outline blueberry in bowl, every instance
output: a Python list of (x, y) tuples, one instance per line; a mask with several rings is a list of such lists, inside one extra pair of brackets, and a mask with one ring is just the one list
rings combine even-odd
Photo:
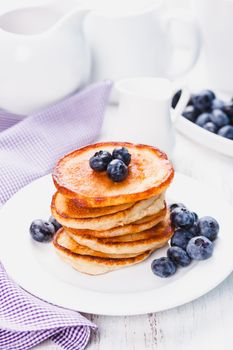
[(231, 102), (226, 102), (223, 107), (222, 109), (225, 114), (230, 118), (230, 122), (233, 123), (233, 100), (229, 101)]
[(207, 123), (211, 121), (211, 113), (203, 113), (201, 114), (200, 114), (196, 120), (196, 124), (201, 127), (202, 127)]
[[(210, 90), (206, 89), (201, 91), (198, 93), (192, 94), (190, 99), (183, 111), (182, 116), (187, 120), (199, 126), (205, 130), (233, 141), (233, 99), (229, 101), (224, 101), (221, 99), (217, 98), (214, 92)], [(175, 106), (175, 101), (177, 104), (178, 98), (180, 95), (180, 91), (174, 95), (173, 106)], [(232, 154), (232, 150), (228, 149), (223, 153), (227, 153)], [(213, 147), (209, 147), (215, 149), (217, 145)], [(185, 124), (182, 129), (184, 130)]]
[(233, 140), (233, 126), (229, 125), (227, 125), (223, 127), (218, 130), (218, 135), (222, 136), (223, 137), (227, 138), (231, 140)]
[(210, 115), (210, 119), (212, 123), (216, 125), (217, 128), (220, 128), (224, 126), (229, 124), (229, 118), (224, 112), (219, 109), (215, 109)]
[(187, 105), (189, 106), (186, 106), (182, 113), (183, 117), (184, 117), (190, 121), (193, 122), (195, 122), (199, 113), (198, 113), (197, 109), (193, 106), (191, 105)]
[(215, 98), (215, 93), (210, 90), (202, 90), (197, 94), (193, 95), (192, 100), (194, 107), (201, 111), (207, 111), (211, 109), (212, 103), (212, 102)]
[[(172, 99), (172, 101), (171, 105), (173, 109), (174, 109), (179, 101), (182, 91), (180, 90), (178, 90), (174, 95)], [(187, 106), (192, 105), (192, 94), (187, 104)]]
[(217, 109), (223, 110), (221, 109), (223, 109), (225, 104), (224, 101), (223, 101), (219, 99), (215, 98), (212, 102), (211, 108), (212, 110)]
[(178, 90), (174, 95), (172, 99), (172, 105), (171, 103), (173, 109), (174, 108), (175, 108), (180, 98), (181, 94), (182, 91), (180, 90)]
[(208, 122), (205, 124), (203, 126), (204, 129), (209, 131), (213, 133), (216, 133), (218, 129), (216, 125), (215, 123), (214, 125), (214, 123), (210, 121), (211, 122)]

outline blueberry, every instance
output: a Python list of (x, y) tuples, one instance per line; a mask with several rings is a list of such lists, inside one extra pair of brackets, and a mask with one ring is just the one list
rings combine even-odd
[(185, 108), (183, 112), (182, 111), (182, 116), (189, 120), (190, 121), (195, 122), (196, 119), (200, 112), (194, 107), (194, 106), (190, 105), (186, 107)]
[(211, 108), (212, 110), (217, 109), (223, 110), (221, 109), (223, 109), (225, 104), (222, 100), (216, 99), (215, 98), (212, 102)]
[(219, 135), (223, 137), (227, 138), (231, 140), (233, 140), (233, 126), (229, 125), (228, 125), (226, 126), (225, 126), (219, 129), (218, 134)]
[(209, 240), (214, 241), (217, 237), (219, 230), (219, 224), (213, 217), (207, 216), (200, 218), (197, 223), (197, 225), (198, 235), (207, 237)]
[(182, 203), (174, 203), (169, 205), (170, 212), (171, 212), (176, 208), (180, 207), (181, 208), (186, 208), (184, 204)]
[(196, 222), (192, 225), (194, 226), (191, 226), (188, 230), (192, 235), (193, 237), (198, 235), (197, 222)]
[(56, 232), (63, 226), (52, 216), (50, 216), (49, 221), (50, 222), (54, 225), (55, 229), (55, 233)]
[(168, 249), (167, 254), (168, 258), (169, 258), (177, 265), (175, 266), (179, 266), (183, 267), (187, 266), (191, 263), (191, 259), (190, 258), (186, 252), (186, 251), (179, 247), (173, 246)]
[[(174, 95), (172, 99), (172, 108), (175, 108), (180, 98), (181, 94), (181, 90), (178, 90)], [(188, 102), (187, 105), (192, 105), (192, 94), (191, 97)]]
[(198, 215), (194, 212), (192, 212), (194, 217), (194, 222), (197, 222), (198, 218)]
[(181, 90), (178, 90), (174, 95), (172, 99), (172, 108), (175, 108), (180, 98), (181, 94)]
[(173, 209), (170, 216), (172, 224), (176, 227), (187, 228), (191, 227), (194, 223), (195, 219), (193, 213), (191, 212), (187, 209), (178, 207), (178, 208)]
[(224, 112), (219, 109), (216, 109), (210, 114), (210, 118), (213, 123), (219, 128), (220, 128), (228, 124), (229, 124), (229, 118)]
[(207, 238), (203, 236), (198, 236), (193, 238), (189, 241), (189, 242), (186, 249), (187, 252), (190, 257), (191, 258), (195, 260), (203, 260), (207, 259), (211, 257), (213, 253), (213, 249), (214, 247), (212, 242)]
[(127, 165), (129, 165), (129, 164), (131, 160), (131, 156), (127, 149), (128, 148), (122, 147), (118, 147), (120, 148), (115, 148), (113, 151), (112, 155), (113, 159), (118, 159), (122, 161)]
[(232, 122), (233, 120), (233, 101), (231, 101), (226, 103), (225, 103), (224, 107), (222, 109), (225, 114), (231, 119)]
[(208, 113), (204, 113), (200, 114), (196, 120), (196, 122), (195, 123), (201, 127), (203, 127), (206, 123), (211, 121), (210, 116), (212, 114)]
[(89, 163), (90, 167), (94, 170), (100, 172), (104, 171), (106, 170), (108, 165), (112, 159), (112, 155), (109, 152), (101, 150), (97, 152), (90, 158)]
[(215, 94), (210, 90), (202, 90), (201, 92), (193, 96), (192, 98), (193, 106), (202, 111), (207, 111), (211, 109), (212, 102), (215, 98)]
[(124, 180), (127, 177), (128, 173), (128, 168), (123, 161), (122, 161), (118, 159), (113, 159), (109, 164), (107, 168), (107, 173), (110, 179), (115, 182), (120, 182)]
[(198, 216), (195, 212), (193, 212), (194, 220), (194, 224), (189, 228), (188, 229), (189, 232), (192, 233), (193, 236), (196, 236), (198, 232), (197, 228)]
[[(190, 98), (187, 104), (187, 106), (193, 105), (192, 99), (194, 95), (192, 93), (190, 97)], [(200, 112), (199, 111), (199, 113), (200, 113)]]
[(185, 250), (188, 243), (191, 238), (193, 238), (193, 234), (187, 230), (181, 229), (177, 229), (174, 233), (171, 239), (171, 246), (176, 246), (181, 248)]
[(156, 259), (152, 261), (151, 267), (154, 274), (160, 277), (164, 278), (172, 276), (176, 271), (176, 266), (171, 259), (170, 259), (166, 257), (161, 257), (163, 258)]
[(217, 131), (217, 126), (212, 122), (207, 122), (207, 123), (203, 125), (203, 127), (204, 129), (209, 131), (213, 133), (216, 133)]
[(55, 228), (53, 224), (51, 222), (39, 219), (37, 219), (32, 222), (30, 226), (30, 233), (33, 239), (39, 242), (47, 242), (51, 241), (53, 237), (55, 232)]

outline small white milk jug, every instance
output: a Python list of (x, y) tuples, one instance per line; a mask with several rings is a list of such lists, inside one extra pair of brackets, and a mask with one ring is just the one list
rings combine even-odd
[[(127, 141), (137, 143), (149, 144), (159, 148), (167, 153), (171, 158), (174, 147), (175, 139), (174, 123), (180, 116), (189, 99), (190, 95), (187, 88), (174, 86), (172, 82), (167, 79), (151, 77), (143, 77), (139, 78), (132, 78), (119, 81), (116, 85), (116, 89), (119, 95), (119, 103), (118, 112), (112, 124), (111, 139), (118, 141)], [(182, 90), (181, 96), (175, 109), (171, 110), (171, 103), (173, 95), (178, 89)]]

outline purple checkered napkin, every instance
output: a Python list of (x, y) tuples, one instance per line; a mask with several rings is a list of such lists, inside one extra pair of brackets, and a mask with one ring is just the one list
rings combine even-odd
[(6, 273), (2, 265), (0, 265), (0, 350), (27, 350), (49, 338), (62, 348), (68, 350), (79, 350), (84, 349), (88, 342), (90, 335), (90, 330), (96, 328), (96, 326), (77, 312), (66, 310), (44, 302), (34, 297), (23, 290), (12, 281)]
[(39, 112), (20, 120), (20, 117), (0, 110), (0, 129), (6, 129), (0, 133), (0, 206), (14, 194), (19, 189), (31, 181), (48, 173), (51, 171), (59, 157), (72, 150), (92, 142), (95, 140), (99, 133), (102, 125), (104, 110), (111, 88), (111, 84), (108, 80), (90, 86), (78, 93)]
[[(111, 82), (102, 82), (91, 86), (39, 112), (25, 118), (0, 110), (0, 206), (4, 204), (15, 192), (33, 180), (50, 172), (58, 158), (73, 149), (89, 143), (95, 140), (99, 133), (102, 125), (104, 111), (111, 87)], [(80, 350), (85, 347), (89, 339), (91, 329), (97, 327), (77, 312), (66, 310), (44, 302), (27, 293), (14, 283), (5, 272), (4, 268), (0, 263), (0, 350), (26, 350), (49, 338), (66, 350)]]

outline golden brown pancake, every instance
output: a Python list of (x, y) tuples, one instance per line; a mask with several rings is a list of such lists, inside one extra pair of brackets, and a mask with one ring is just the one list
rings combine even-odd
[(56, 192), (53, 197), (51, 205), (56, 208), (56, 212), (62, 217), (67, 218), (87, 218), (98, 217), (102, 216), (116, 213), (132, 207), (135, 203), (131, 203), (107, 207), (95, 208), (81, 207), (76, 203), (74, 199), (72, 199), (68, 198), (57, 192)]
[(119, 259), (94, 256), (90, 255), (82, 255), (74, 252), (70, 249), (73, 249), (73, 244), (70, 245), (70, 241), (64, 240), (61, 245), (56, 238), (60, 237), (58, 232), (54, 237), (53, 244), (56, 252), (64, 261), (70, 265), (75, 269), (83, 273), (94, 275), (102, 274), (107, 272), (112, 271), (125, 267), (129, 266), (134, 265), (146, 259), (153, 251), (147, 251), (141, 254), (134, 257), (120, 258)]
[(96, 251), (100, 251), (104, 253), (111, 254), (138, 254), (148, 250), (154, 250), (159, 248), (165, 245), (171, 237), (173, 233), (172, 228), (170, 224), (170, 220), (167, 218), (157, 225), (145, 231), (139, 233), (121, 236), (116, 237), (112, 238), (95, 238), (91, 236), (80, 235), (75, 235), (69, 232), (68, 234), (78, 243)]
[(100, 257), (116, 259), (120, 258), (124, 258), (133, 257), (138, 255), (140, 254), (108, 254), (96, 251), (93, 250), (88, 247), (79, 244), (74, 240), (70, 237), (70, 235), (66, 232), (64, 228), (61, 228), (58, 232), (57, 230), (55, 241), (60, 245), (66, 247), (68, 246), (70, 250), (74, 253), (82, 255), (86, 255)]
[(99, 231), (80, 229), (74, 229), (66, 227), (65, 228), (66, 231), (72, 233), (72, 234), (85, 235), (102, 238), (108, 238), (113, 237), (130, 234), (139, 232), (144, 231), (156, 225), (163, 220), (166, 215), (167, 211), (166, 207), (163, 209), (158, 213), (152, 216), (148, 216), (144, 218), (130, 224), (122, 226), (120, 226), (107, 230), (103, 231)]
[(53, 215), (60, 224), (67, 227), (78, 229), (85, 229), (101, 231), (106, 230), (113, 229), (111, 228), (129, 224), (147, 216), (154, 215), (158, 213), (165, 207), (164, 194), (162, 194), (158, 197), (153, 197), (148, 199), (142, 200), (134, 204), (131, 208), (112, 214), (99, 217), (89, 218), (75, 218), (63, 217), (58, 214), (55, 207), (51, 204), (51, 210)]
[[(103, 207), (135, 202), (143, 199), (152, 197), (164, 192), (171, 182), (174, 175), (173, 167), (167, 158), (166, 154), (151, 146), (145, 145), (115, 142), (107, 142), (90, 145), (79, 149), (70, 153), (59, 160), (53, 172), (53, 177), (54, 183), (59, 192), (67, 197), (76, 199), (80, 206), (93, 207)], [(115, 183), (109, 179), (106, 172), (97, 172), (91, 169), (89, 165), (89, 160), (98, 150), (104, 150), (112, 152), (115, 147), (126, 147), (131, 155), (131, 161), (129, 165), (129, 175), (123, 182)]]

